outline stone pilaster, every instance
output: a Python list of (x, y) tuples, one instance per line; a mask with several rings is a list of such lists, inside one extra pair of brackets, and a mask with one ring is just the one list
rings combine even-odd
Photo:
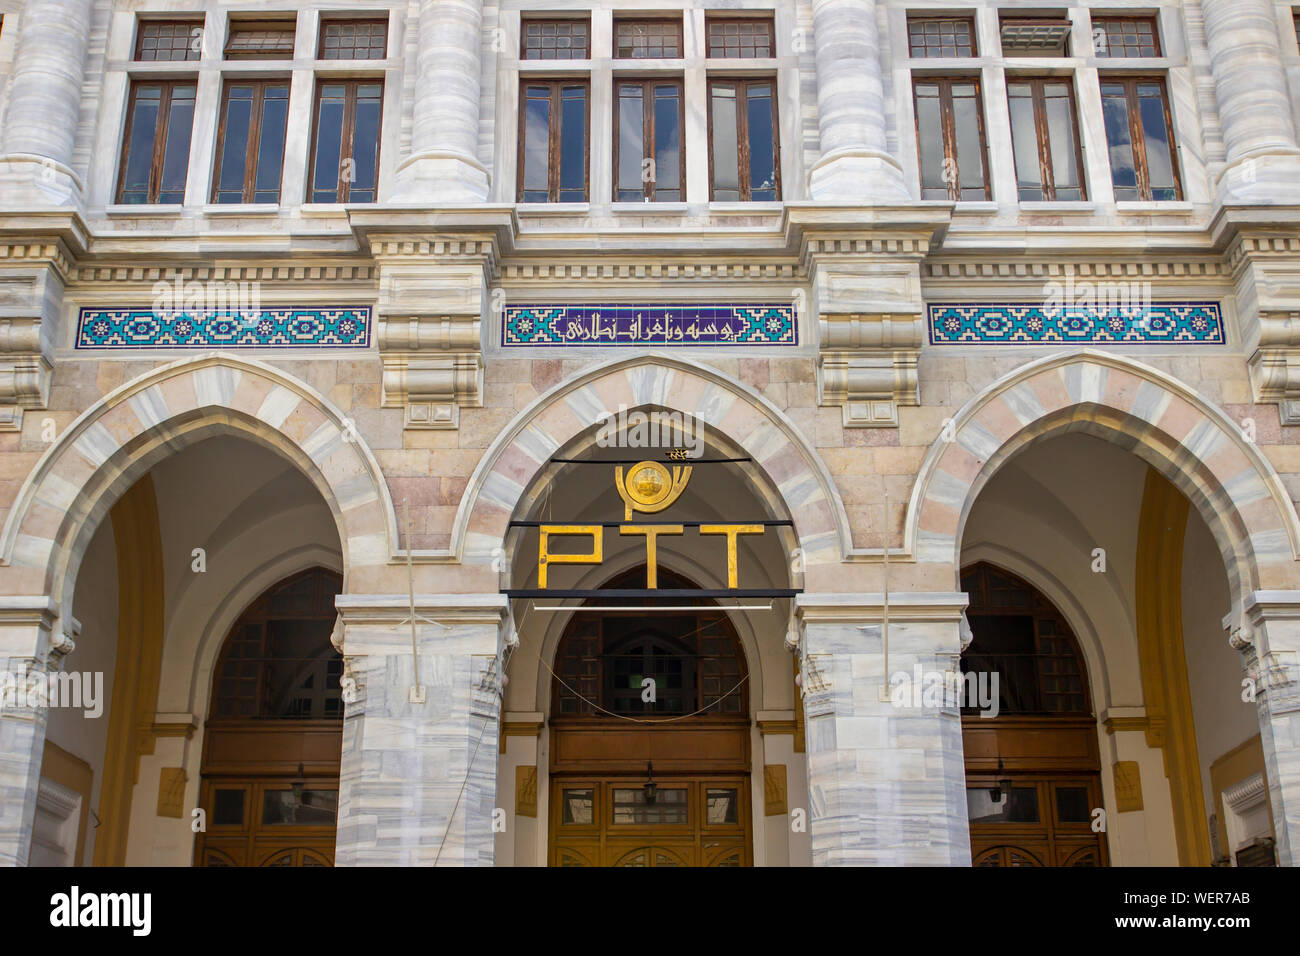
[(417, 620), (418, 674), (415, 664), (405, 595), (342, 596), (337, 599), (341, 624), (335, 639), (346, 660), (343, 682), (345, 706), (336, 861), (337, 865), (492, 866), (494, 861), (494, 817), (501, 690), (502, 624), (508, 612), (505, 598), (498, 594), (417, 597)]
[(1287, 866), (1300, 865), (1300, 591), (1256, 591), (1246, 599), (1244, 616), (1248, 627), (1231, 635), (1233, 642), (1244, 654), (1247, 673), (1254, 683), (1279, 865)]
[(417, 204), (482, 203), (489, 195), (489, 173), (478, 158), (478, 132), (481, 88), (482, 0), (419, 0), (415, 101), (410, 154), (399, 166), (394, 201)]
[(48, 713), (40, 695), (48, 673), (57, 670), (64, 655), (72, 649), (72, 642), (54, 629), (56, 613), (54, 602), (43, 597), (0, 597), (0, 866), (26, 865), (30, 849)]
[(27, 5), (19, 22), (20, 33), (8, 93), (8, 104), (0, 130), (0, 206), (11, 209), (62, 206), (80, 207), (83, 200), (83, 185), (72, 168), (91, 18), (92, 0), (44, 0)]
[(821, 155), (810, 171), (809, 191), (814, 200), (864, 203), (897, 202), (909, 200), (900, 164), (887, 148), (880, 42), (874, 0), (813, 0), (815, 57), (817, 72), (817, 103)]
[(890, 676), (940, 675), (956, 671), (961, 648), (961, 618), (966, 595), (910, 593), (891, 598), (888, 665), (885, 660), (881, 629), (883, 607), (879, 595), (799, 595), (796, 611), (801, 629), (801, 680), (805, 719), (813, 865), (970, 865), (970, 848), (959, 706), (952, 700), (933, 701), (922, 694), (917, 699), (890, 692)]
[(1281, 60), (1275, 4), (1269, 0), (1202, 0), (1205, 32), (1227, 160), (1218, 185), (1220, 201), (1242, 203), (1292, 203), (1300, 201), (1300, 157), (1287, 81)]

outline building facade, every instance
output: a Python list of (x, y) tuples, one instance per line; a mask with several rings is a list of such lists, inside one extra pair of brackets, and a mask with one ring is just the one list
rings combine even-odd
[(1293, 865), (1300, 842), (1300, 370), (1300, 9), (1280, 0), (704, 0), (282, 0), (0, 0), (0, 758), (0, 862), (113, 865)]

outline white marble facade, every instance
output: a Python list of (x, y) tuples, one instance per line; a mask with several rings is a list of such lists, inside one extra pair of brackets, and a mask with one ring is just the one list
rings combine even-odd
[[(1300, 606), (1300, 370), (1300, 61), (1293, 7), (1282, 0), (1032, 0), (360, 0), (250, 4), (232, 0), (0, 0), (0, 660), (29, 672), (77, 666), (77, 645), (114, 637), (80, 634), (73, 597), (103, 566), (81, 561), (114, 499), (136, 478), (203, 436), (232, 435), (292, 461), (328, 507), (321, 540), (279, 546), (269, 532), (230, 552), (230, 596), (321, 551), (345, 577), (336, 642), (359, 691), (345, 719), (337, 863), (472, 865), (545, 863), (546, 815), (514, 816), (514, 766), (546, 766), (545, 740), (503, 734), (547, 711), (544, 677), (518, 680), (506, 648), (542, 642), (498, 591), (513, 555), (506, 523), (538, 506), (551, 454), (589, 443), (593, 412), (622, 404), (682, 411), (707, 429), (710, 446), (757, 462), (751, 499), (791, 523), (802, 593), (786, 620), (744, 625), (761, 679), (751, 707), (756, 724), (794, 721), (793, 661), (801, 662), (806, 754), (755, 730), (755, 753), (781, 754), (812, 824), (806, 834), (756, 810), (755, 860), (773, 864), (970, 864), (960, 717), (952, 707), (897, 714), (882, 697), (885, 587), (894, 616), (891, 669), (952, 668), (963, 649), (961, 563), (1012, 544), (962, 539), (978, 495), (1014, 456), (1036, 442), (1101, 437), (1166, 475), (1192, 502), (1209, 535), (1197, 545), (1226, 583), (1207, 643), (1233, 641), (1227, 674), (1208, 650), (1189, 667), (1224, 682), (1196, 713), (1209, 724), (1246, 675), (1261, 691), (1231, 739), (1205, 738), (1204, 766), (1257, 732), (1279, 858), (1290, 865), (1300, 853), (1300, 708), (1296, 608)], [(264, 307), (371, 308), (375, 326), (365, 348), (77, 348), (80, 309), (149, 309), (159, 283), (253, 283)], [(511, 304), (794, 302), (799, 342), (783, 348), (506, 348), (501, 325)], [(1056, 286), (1138, 288), (1145, 301), (1218, 304), (1223, 341), (934, 343), (926, 325), (929, 303), (1042, 303)], [(192, 739), (160, 741), (135, 789), (128, 860), (189, 863), (188, 834), (153, 814), (162, 766), (186, 768), (185, 806), (197, 798), (213, 648), (209, 635), (232, 620), (213, 593), (175, 585), (156, 713), (200, 728)], [(686, 180), (678, 203), (613, 202), (615, 79), (627, 76), (681, 80)], [(586, 202), (517, 202), (520, 88), (531, 77), (589, 83)], [(383, 81), (376, 203), (307, 202), (316, 84), (354, 76)], [(290, 84), (279, 201), (252, 204), (211, 202), (223, 83), (269, 75)], [(777, 201), (711, 201), (709, 82), (756, 75), (774, 81), (781, 194)], [(183, 199), (166, 205), (117, 202), (122, 140), (132, 82), (192, 79), (196, 92)], [(990, 197), (958, 202), (922, 198), (914, 80), (950, 76), (978, 80)], [(1047, 73), (1071, 84), (1086, 201), (1020, 200), (1007, 84)], [(1153, 202), (1116, 197), (1101, 84), (1132, 75), (1164, 82), (1181, 195)], [(0, 710), (0, 863), (29, 860), (46, 739), (101, 771), (104, 747), (31, 709)], [(1135, 760), (1158, 791), (1159, 753), (1129, 724), (1145, 714), (1140, 684), (1122, 673), (1133, 652), (1099, 638), (1090, 658), (1107, 801), (1116, 800), (1108, 761)], [(1080, 632), (1134, 628), (1131, 582), (1103, 585), (1052, 571), (1037, 583), (1071, 608)], [(321, 19), (339, 15), (387, 21), (386, 56), (340, 63), (316, 58)], [(639, 13), (681, 19), (682, 57), (637, 61), (615, 57), (614, 24)], [(590, 57), (572, 62), (521, 58), (521, 25), (546, 14), (589, 23)], [(223, 58), (231, 18), (294, 18), (295, 53), (275, 62)], [(1109, 843), (1113, 862), (1176, 862), (1165, 794), (1117, 828), (1148, 849)], [(731, 60), (707, 56), (708, 23), (741, 14), (771, 19), (774, 56)], [(971, 17), (976, 48), (970, 57), (912, 57), (909, 16)], [(186, 19), (203, 30), (197, 59), (140, 63), (133, 52), (141, 21)], [(1051, 59), (1003, 54), (1002, 21), (1020, 14), (1068, 21), (1068, 51)], [(1153, 14), (1160, 54), (1127, 60), (1101, 55), (1095, 17)], [(1105, 521), (1076, 521), (1082, 506), (1038, 537), (1045, 553), (1089, 555)], [(420, 615), (418, 676), (405, 632), (408, 555)], [(1067, 507), (1101, 484), (1079, 474), (1059, 496)], [(1047, 568), (1027, 544), (1006, 566)], [(781, 558), (758, 561), (777, 580)]]

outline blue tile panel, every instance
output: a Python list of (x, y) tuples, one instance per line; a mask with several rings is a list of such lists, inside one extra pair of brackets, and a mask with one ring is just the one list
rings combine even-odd
[(80, 309), (75, 345), (76, 349), (247, 348), (284, 349), (318, 348), (325, 349), (363, 349), (369, 347), (372, 319), (370, 307), (327, 308), (305, 307), (259, 309), (245, 313), (235, 310), (152, 311), (145, 309)]
[(795, 305), (770, 303), (746, 304), (656, 304), (562, 305), (527, 305), (506, 307), (501, 344), (506, 347), (566, 346), (637, 347), (797, 346), (798, 324)]
[(1225, 333), (1220, 305), (1213, 302), (1154, 302), (1141, 307), (1112, 306), (1095, 308), (1084, 306), (1055, 308), (1035, 303), (935, 303), (928, 306), (929, 341), (933, 344), (1044, 344), (1061, 343), (1130, 344), (1225, 344)]

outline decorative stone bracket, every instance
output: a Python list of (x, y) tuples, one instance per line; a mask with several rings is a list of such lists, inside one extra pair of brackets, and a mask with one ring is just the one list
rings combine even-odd
[(8, 245), (5, 251), (11, 256), (32, 257), (32, 261), (0, 269), (0, 431), (21, 431), (24, 410), (47, 408), (52, 369), (50, 358), (50, 330), (55, 327), (62, 304), (64, 283), (54, 264), (38, 261), (44, 257), (61, 258), (55, 244)]
[(923, 307), (918, 264), (928, 246), (927, 239), (911, 238), (881, 242), (842, 239), (810, 240), (807, 246), (815, 309), (818, 317), (820, 350), (817, 377), (820, 404), (842, 406), (844, 427), (897, 427), (899, 406), (917, 406), (920, 402), (917, 363), (923, 339)]
[(382, 402), (385, 407), (404, 407), (406, 428), (449, 429), (458, 427), (460, 407), (481, 407), (483, 388), (482, 330), (488, 306), (487, 284), (496, 258), (493, 240), (439, 236), (372, 237), (371, 247), (379, 267), (379, 298), (377, 310), (377, 339), (383, 362)]

